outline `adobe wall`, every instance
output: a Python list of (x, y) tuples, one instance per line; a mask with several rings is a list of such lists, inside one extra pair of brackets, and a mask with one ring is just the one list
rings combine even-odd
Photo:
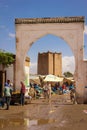
[(39, 53), (38, 56), (38, 63), (37, 68), (38, 66), (38, 70), (37, 74), (43, 75), (47, 75), (48, 73), (48, 54), (46, 53)]
[(54, 53), (48, 52), (47, 56), (48, 54), (48, 74), (53, 74), (53, 62), (54, 64), (53, 59), (53, 54)]
[(38, 40), (40, 38), (48, 34), (51, 34), (59, 37), (63, 39), (70, 47), (74, 55), (75, 59), (75, 73), (74, 75), (76, 83), (77, 99), (78, 103), (84, 103), (84, 98), (85, 96), (85, 101), (87, 100), (86, 89), (85, 91), (84, 87), (87, 86), (87, 61), (84, 61), (83, 59), (84, 49), (83, 51), (84, 31), (84, 17), (65, 17), (63, 18), (44, 18), (26, 19), (17, 19), (15, 20), (16, 32), (16, 74), (15, 78), (16, 88), (19, 89), (20, 82), (22, 79), (23, 81), (25, 77), (24, 70), (24, 63), (26, 55), (30, 48), (32, 44)]
[(54, 56), (53, 60), (54, 58), (54, 63), (53, 68), (54, 66), (54, 70), (53, 74), (58, 76), (62, 76), (62, 54), (60, 53), (54, 53), (53, 57)]

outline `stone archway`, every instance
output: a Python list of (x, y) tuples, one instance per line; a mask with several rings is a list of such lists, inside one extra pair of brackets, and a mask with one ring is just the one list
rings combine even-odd
[(73, 54), (74, 54), (76, 66), (75, 67), (75, 72), (74, 77), (76, 82), (76, 86), (79, 86), (76, 88), (77, 94), (77, 99), (78, 103), (85, 103), (83, 102), (87, 101), (87, 91), (85, 87), (86, 85), (87, 87), (87, 61), (85, 61), (83, 60), (84, 54), (83, 45), (84, 37), (84, 17), (61, 17), (59, 18), (37, 18), (15, 19), (16, 33), (16, 68), (15, 81), (15, 85), (18, 90), (19, 88), (21, 79), (22, 80), (24, 80), (24, 75), (25, 77), (24, 70), (24, 63), (26, 55), (32, 44), (40, 38), (48, 34), (56, 35), (57, 36), (65, 40), (72, 50)]

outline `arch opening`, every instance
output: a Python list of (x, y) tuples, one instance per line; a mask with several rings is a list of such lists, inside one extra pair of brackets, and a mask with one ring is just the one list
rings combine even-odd
[(50, 52), (54, 52), (61, 53), (62, 55), (62, 74), (65, 72), (70, 72), (74, 74), (75, 70), (75, 59), (72, 51), (69, 45), (67, 44), (69, 43), (64, 42), (66, 41), (61, 38), (57, 36), (50, 34), (48, 34), (40, 38), (32, 44), (31, 48), (30, 49), (27, 54), (28, 55), (29, 55), (31, 63), (30, 70), (30, 74), (37, 74), (37, 65), (38, 57), (38, 53), (42, 53), (50, 51)]
[[(52, 34), (61, 38), (68, 43), (71, 48), (72, 51), (74, 55), (75, 61), (75, 74), (74, 72), (76, 83), (77, 89), (78, 95), (77, 95), (79, 104), (80, 103), (83, 103), (86, 98), (87, 101), (87, 95), (85, 98), (84, 95), (84, 87), (87, 86), (87, 61), (85, 61), (83, 60), (84, 56), (84, 49), (82, 49), (83, 45), (84, 37), (83, 39), (84, 31), (84, 17), (83, 16), (79, 17), (73, 17), (55, 18), (37, 18), (31, 19), (17, 19), (15, 20), (17, 33), (16, 34), (16, 38), (18, 39), (16, 42), (17, 51), (16, 56), (16, 77), (15, 75), (16, 82), (16, 86), (20, 85), (19, 84), (19, 81), (17, 81), (17, 78), (20, 77), (19, 80), (24, 79), (24, 74), (22, 70), (23, 69), (24, 61), (26, 54), (30, 48), (33, 43), (43, 36), (47, 35), (48, 34)], [(26, 46), (24, 46), (25, 44), (26, 42)], [(20, 76), (21, 74), (21, 78)], [(17, 64), (18, 63), (20, 64)], [(86, 93), (85, 94), (86, 96)]]

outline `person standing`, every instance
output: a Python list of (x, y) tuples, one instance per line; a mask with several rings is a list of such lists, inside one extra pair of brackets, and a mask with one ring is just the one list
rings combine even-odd
[(51, 97), (51, 83), (46, 84), (48, 85), (48, 90), (49, 100)]
[(4, 90), (4, 95), (7, 107), (6, 110), (10, 110), (9, 109), (11, 98), (11, 94), (12, 90), (10, 86), (11, 85), (6, 84)]
[(47, 99), (49, 98), (48, 91), (48, 87), (46, 82), (43, 87), (44, 93), (44, 98)]
[(20, 90), (21, 98), (21, 105), (23, 106), (25, 102), (25, 91), (26, 91), (24, 83), (22, 81), (20, 82), (21, 84), (21, 92)]
[(45, 85), (43, 87), (44, 93), (44, 97), (47, 99), (51, 98), (51, 84), (49, 82), (45, 83)]

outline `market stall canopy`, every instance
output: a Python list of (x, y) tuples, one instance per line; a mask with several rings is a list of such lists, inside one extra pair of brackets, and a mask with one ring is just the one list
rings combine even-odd
[(64, 81), (76, 82), (75, 81), (73, 77), (64, 77)]
[(54, 75), (50, 74), (46, 76), (44, 80), (44, 82), (48, 82), (46, 81), (53, 82), (62, 82), (63, 81), (63, 77), (58, 77)]

